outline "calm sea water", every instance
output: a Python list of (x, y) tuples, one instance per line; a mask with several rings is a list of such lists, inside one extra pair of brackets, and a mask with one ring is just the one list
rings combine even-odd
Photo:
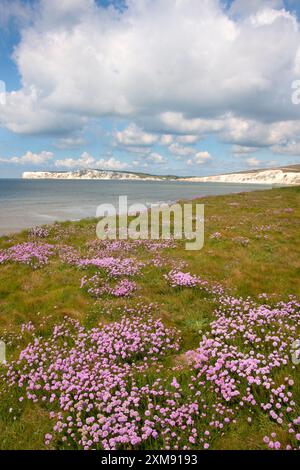
[(140, 202), (148, 205), (152, 203), (171, 202), (181, 199), (186, 199), (208, 195), (218, 195), (271, 188), (269, 185), (255, 185), (220, 183), (161, 182), (142, 181), (60, 180), (33, 180), (11, 179), (0, 179), (0, 235), (6, 234), (37, 225), (52, 223), (56, 221), (71, 220), (77, 220), (82, 218), (95, 216), (97, 205), (104, 203), (112, 203), (118, 205), (118, 195), (127, 195), (129, 204)]

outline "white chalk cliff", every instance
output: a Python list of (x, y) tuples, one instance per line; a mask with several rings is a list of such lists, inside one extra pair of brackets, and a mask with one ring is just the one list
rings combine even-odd
[(219, 182), (230, 183), (265, 184), (294, 185), (300, 185), (300, 172), (291, 172), (278, 169), (272, 170), (263, 170), (255, 172), (220, 175), (205, 177), (197, 177), (185, 178), (184, 181), (199, 182)]
[(158, 181), (162, 181), (166, 179), (166, 177), (162, 177), (143, 174), (124, 172), (111, 171), (101, 170), (77, 170), (79, 171), (61, 172), (51, 172), (43, 171), (25, 172), (22, 174), (22, 178), (27, 179), (80, 179), (89, 180), (93, 179), (102, 180), (143, 180)]
[(169, 180), (197, 182), (221, 182), (226, 183), (265, 184), (270, 185), (274, 184), (283, 185), (300, 185), (300, 171), (290, 171), (284, 168), (278, 169), (260, 170), (242, 173), (236, 173), (204, 177), (182, 177), (160, 176), (151, 175), (139, 173), (122, 172), (101, 170), (83, 170), (64, 172), (50, 172), (44, 171), (24, 172), (21, 178), (28, 179), (80, 179), (89, 180), (93, 179), (100, 180), (122, 180), (145, 181), (165, 181)]

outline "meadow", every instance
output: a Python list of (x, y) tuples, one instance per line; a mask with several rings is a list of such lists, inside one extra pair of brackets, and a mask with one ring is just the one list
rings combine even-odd
[(0, 449), (300, 449), (300, 379), (297, 352), (300, 328), (300, 243), (300, 187), (201, 198), (198, 202), (205, 204), (205, 245), (201, 251), (186, 251), (181, 241), (99, 241), (96, 237), (96, 219), (54, 224), (0, 238), (0, 339), (6, 343), (7, 363), (0, 366)]

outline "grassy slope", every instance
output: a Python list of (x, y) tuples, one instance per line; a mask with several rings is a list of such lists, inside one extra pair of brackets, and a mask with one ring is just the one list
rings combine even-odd
[[(182, 246), (164, 253), (171, 259), (182, 259), (188, 262), (188, 270), (208, 280), (218, 281), (230, 288), (237, 294), (254, 297), (263, 292), (274, 293), (283, 298), (290, 294), (300, 294), (299, 236), (300, 214), (300, 187), (205, 198), (200, 201), (205, 204), (205, 247), (199, 252), (186, 252)], [(140, 299), (134, 298), (125, 300), (106, 298), (96, 302), (78, 288), (82, 273), (75, 268), (63, 265), (57, 260), (53, 260), (45, 267), (34, 271), (30, 267), (12, 264), (0, 266), (0, 336), (19, 332), (21, 324), (30, 320), (35, 324), (42, 322), (41, 334), (47, 334), (54, 322), (68, 315), (81, 320), (86, 325), (95, 325), (101, 320), (110, 321), (121, 316), (122, 304), (136, 304)], [(199, 329), (205, 330), (213, 316), (214, 305), (200, 296), (195, 290), (172, 290), (162, 278), (162, 273), (155, 268), (147, 268), (144, 275), (138, 280), (139, 294), (145, 302), (156, 302), (159, 306), (159, 312), (166, 324), (176, 326), (183, 334), (182, 352), (195, 347), (199, 342)], [(14, 396), (0, 402), (0, 449), (44, 448), (43, 435), (50, 430), (47, 413), (37, 405), (28, 405), (20, 415), (14, 411)], [(272, 429), (262, 413), (251, 426), (241, 424), (215, 442), (214, 448), (261, 448), (261, 436)], [(95, 238), (95, 220), (85, 220), (80, 222), (60, 224), (60, 239), (55, 241), (50, 238), (46, 241), (63, 243), (80, 247), (87, 241)], [(27, 240), (27, 231), (10, 237), (1, 237), (0, 249)], [(219, 231), (223, 236), (219, 239), (210, 239), (210, 234)], [(246, 247), (236, 237), (245, 237), (250, 240)], [(9, 357), (14, 357), (16, 353), (12, 347), (8, 352)], [(139, 256), (144, 260), (148, 255), (141, 251)], [(300, 393), (300, 377), (297, 389)], [(290, 207), (294, 211), (285, 211)]]

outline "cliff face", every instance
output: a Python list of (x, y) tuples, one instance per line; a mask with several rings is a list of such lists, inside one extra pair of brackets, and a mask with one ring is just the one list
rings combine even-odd
[(124, 180), (147, 181), (169, 181), (174, 180), (179, 181), (202, 182), (215, 182), (249, 184), (268, 184), (291, 185), (300, 185), (300, 171), (290, 171), (283, 169), (271, 169), (269, 170), (261, 170), (250, 172), (220, 175), (205, 177), (190, 177), (182, 178), (148, 175), (144, 174), (121, 172), (98, 170), (84, 170), (65, 172), (24, 172), (21, 178), (28, 179), (77, 179), (90, 180), (94, 179), (99, 180)]
[(241, 173), (203, 177), (188, 178), (184, 181), (205, 182), (223, 182), (228, 183), (263, 184), (272, 184), (295, 185), (300, 185), (300, 172), (290, 172), (279, 170), (266, 170), (254, 172), (246, 173)]
[(141, 175), (133, 173), (118, 172), (99, 170), (79, 170), (81, 171), (67, 172), (24, 172), (21, 178), (28, 179), (84, 179), (89, 180), (93, 179), (104, 180), (139, 180), (162, 181), (167, 178), (149, 175)]

